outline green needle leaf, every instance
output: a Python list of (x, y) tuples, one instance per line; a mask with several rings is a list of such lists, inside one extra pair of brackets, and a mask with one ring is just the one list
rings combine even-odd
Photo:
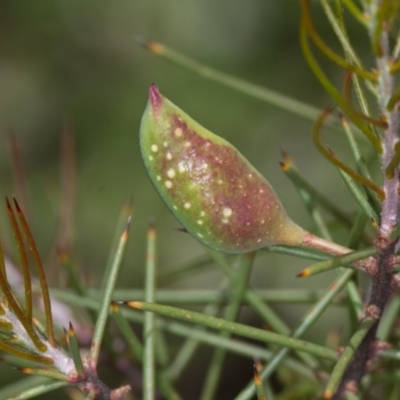
[(183, 320), (187, 322), (200, 324), (212, 328), (229, 332), (246, 337), (279, 345), (296, 350), (303, 351), (326, 359), (337, 360), (336, 352), (327, 348), (301, 340), (281, 335), (271, 332), (218, 318), (212, 317), (191, 311), (168, 306), (151, 303), (131, 301), (124, 303), (132, 308), (156, 313), (162, 315)]
[[(144, 348), (143, 351), (143, 396), (144, 400), (153, 400), (155, 397), (155, 346), (156, 342), (155, 315), (152, 313), (146, 313), (143, 329)], [(149, 225), (147, 239), (147, 253), (145, 287), (145, 297), (147, 302), (153, 302), (155, 298), (156, 265), (155, 254), (156, 232), (154, 222), (150, 222)]]
[(129, 217), (124, 230), (120, 238), (115, 254), (114, 259), (109, 268), (106, 272), (107, 276), (103, 295), (98, 317), (94, 330), (91, 347), (89, 358), (94, 369), (96, 367), (101, 345), (102, 339), (104, 333), (113, 293), (124, 253), (125, 247), (127, 242), (129, 229), (131, 218)]
[(375, 255), (380, 251), (376, 248), (372, 247), (370, 248), (352, 252), (343, 256), (333, 257), (332, 259), (320, 262), (313, 265), (302, 270), (296, 277), (307, 277), (336, 268), (341, 266), (363, 270), (362, 268), (355, 265), (351, 266), (350, 264), (362, 259)]
[(246, 81), (211, 68), (203, 64), (157, 42), (148, 42), (141, 37), (138, 37), (137, 40), (141, 45), (153, 54), (177, 65), (182, 68), (194, 73), (204, 78), (218, 83), (244, 94), (290, 112), (291, 113), (312, 121), (319, 115), (319, 110), (312, 106), (274, 91)]
[(62, 381), (51, 381), (44, 383), (22, 391), (17, 395), (9, 397), (4, 400), (26, 400), (37, 397), (43, 394), (48, 393), (57, 389), (68, 385), (68, 382)]
[(334, 368), (325, 390), (324, 395), (324, 399), (330, 399), (332, 396), (344, 373), (347, 366), (364, 338), (372, 327), (372, 326), (378, 322), (372, 318), (365, 318), (361, 323), (358, 329), (353, 335), (350, 340), (348, 344), (341, 355)]
[(83, 376), (84, 374), (84, 368), (81, 356), (78, 342), (75, 331), (71, 322), (69, 328), (66, 333), (72, 359), (73, 359), (76, 370), (77, 371), (79, 376)]

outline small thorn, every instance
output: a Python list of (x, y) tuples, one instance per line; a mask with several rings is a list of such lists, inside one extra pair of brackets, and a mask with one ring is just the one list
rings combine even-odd
[(129, 216), (126, 224), (121, 236), (121, 240), (125, 242), (127, 241), (129, 234), (129, 230), (131, 222), (131, 216)]
[(323, 400), (330, 400), (332, 396), (332, 392), (330, 391), (325, 391), (325, 393), (323, 395)]
[(129, 228), (131, 223), (132, 217), (133, 216), (129, 215), (127, 221), (125, 230), (126, 229), (127, 229)]
[(282, 161), (279, 162), (279, 163), (282, 170), (285, 172), (289, 170), (289, 163)]
[(16, 209), (19, 214), (22, 214), (22, 211), (15, 197), (13, 195), (14, 206), (15, 204)]
[(68, 334), (72, 336), (75, 336), (76, 334), (75, 330), (71, 322), (69, 322), (69, 327)]
[(178, 228), (174, 228), (174, 230), (185, 233), (188, 233), (188, 230), (182, 227), (176, 227)]
[(34, 373), (34, 370), (30, 368), (26, 367), (20, 367), (22, 368), (16, 367), (15, 369), (23, 373), (28, 374), (30, 375)]
[(258, 369), (256, 364), (254, 364), (254, 381), (256, 385), (261, 385), (262, 383), (262, 381), (259, 374)]
[(112, 301), (111, 304), (111, 308), (113, 312), (118, 312), (120, 307), (119, 307), (118, 303), (119, 304), (121, 303), (119, 302)]
[(303, 270), (298, 274), (296, 276), (297, 278), (301, 278), (310, 276), (311, 272), (310, 269), (307, 268)]
[(286, 171), (290, 168), (290, 164), (292, 164), (292, 159), (288, 152), (283, 148), (281, 146), (281, 154), (283, 159), (280, 163), (281, 168), (285, 171)]
[(256, 357), (254, 359), (254, 367), (257, 371), (259, 373), (262, 371), (263, 367), (263, 365), (261, 361)]
[(163, 45), (157, 42), (151, 41), (150, 42), (146, 42), (145, 47), (147, 49), (152, 53), (156, 55), (163, 53), (164, 47)]
[(136, 301), (125, 301), (121, 303), (129, 307), (137, 309), (140, 309), (141, 307), (142, 302)]

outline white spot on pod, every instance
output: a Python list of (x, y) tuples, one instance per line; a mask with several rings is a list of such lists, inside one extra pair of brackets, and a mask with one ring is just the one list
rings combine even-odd
[(151, 151), (155, 153), (158, 151), (158, 146), (156, 144), (152, 144), (154, 145), (151, 145)]
[(164, 147), (168, 147), (168, 142), (166, 141), (164, 141), (163, 144)]
[(177, 206), (175, 205), (173, 205), (174, 210), (177, 210)]
[(153, 156), (149, 155), (148, 158), (150, 161), (154, 160)]
[(171, 160), (172, 158), (172, 154), (169, 152), (167, 152), (166, 156), (167, 160)]
[(201, 211), (200, 214), (201, 217), (204, 217), (206, 215), (204, 211)]
[(165, 186), (170, 189), (171, 187), (172, 189), (172, 182), (168, 180), (166, 181), (165, 182)]
[(261, 242), (261, 238), (260, 237), (257, 241), (257, 243), (260, 243)]
[(222, 223), (227, 224), (228, 223), (228, 219), (222, 219)]
[(185, 210), (186, 209), (190, 209), (191, 207), (191, 203), (190, 202), (186, 202), (184, 205)]
[(187, 141), (187, 143), (186, 141), (184, 145), (186, 146), (184, 147), (190, 147), (191, 146), (191, 142)]
[(179, 128), (176, 128), (174, 132), (176, 137), (181, 137), (183, 132), (182, 133), (182, 129), (178, 127)]
[(178, 171), (181, 173), (185, 172), (186, 170), (184, 162), (183, 163), (182, 161), (178, 163)]
[(233, 212), (231, 208), (225, 207), (227, 208), (224, 208), (222, 212), (224, 217), (228, 217), (227, 218), (231, 216)]
[(159, 175), (158, 174), (156, 178), (158, 182), (159, 181), (161, 180), (161, 176)]
[(167, 172), (167, 176), (171, 179), (173, 179), (174, 178), (176, 174), (174, 169), (172, 168), (170, 168)]
[(197, 222), (197, 224), (202, 225), (203, 225), (203, 220), (199, 219)]
[(253, 176), (252, 173), (249, 173), (248, 176), (250, 178), (254, 177)]
[(261, 220), (261, 225), (264, 225), (265, 224), (265, 220)]

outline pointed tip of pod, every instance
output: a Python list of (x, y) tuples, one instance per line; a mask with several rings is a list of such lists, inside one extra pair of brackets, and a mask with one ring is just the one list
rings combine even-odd
[(156, 84), (154, 83), (153, 82), (150, 86), (149, 91), (149, 97), (150, 103), (153, 109), (155, 110), (159, 110), (161, 106), (162, 102), (162, 96)]

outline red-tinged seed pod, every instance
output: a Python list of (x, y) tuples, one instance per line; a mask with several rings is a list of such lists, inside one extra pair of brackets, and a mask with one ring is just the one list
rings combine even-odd
[(288, 217), (274, 190), (263, 176), (227, 141), (205, 129), (184, 112), (159, 93), (157, 86), (153, 84), (150, 88), (149, 94), (150, 98), (142, 119), (140, 131), (140, 141), (142, 157), (149, 176), (160, 196), (187, 231), (207, 246), (225, 253), (240, 253), (252, 251), (272, 244), (301, 245), (306, 232)]

